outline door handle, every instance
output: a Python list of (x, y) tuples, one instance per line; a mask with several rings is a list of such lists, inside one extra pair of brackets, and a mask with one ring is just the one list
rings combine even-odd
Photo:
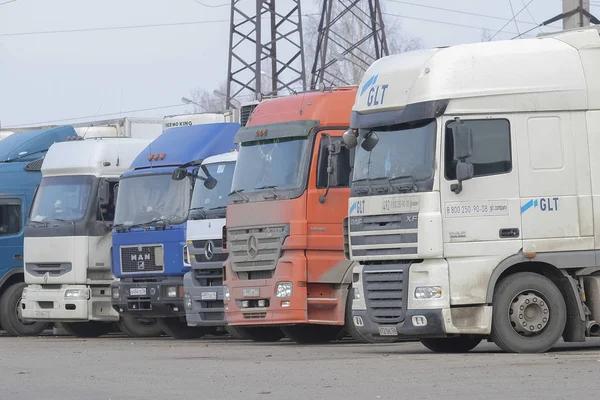
[(518, 238), (519, 236), (519, 229), (517, 228), (504, 228), (499, 230), (499, 237), (502, 238)]
[(23, 260), (23, 255), (21, 254), (15, 254), (14, 256), (13, 254), (13, 259), (16, 260)]

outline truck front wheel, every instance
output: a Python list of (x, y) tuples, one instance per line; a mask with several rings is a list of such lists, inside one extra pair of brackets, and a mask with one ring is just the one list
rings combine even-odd
[(158, 327), (166, 334), (171, 337), (178, 339), (196, 339), (200, 338), (204, 336), (208, 333), (208, 329), (201, 327), (190, 327), (184, 319), (176, 317), (169, 318), (158, 318)]
[(445, 338), (433, 338), (421, 339), (421, 343), (430, 350), (437, 353), (465, 353), (475, 348), (481, 341), (483, 337), (472, 335), (464, 335), (460, 336)]
[(503, 351), (521, 353), (537, 353), (544, 352), (551, 348), (561, 337), (566, 325), (567, 312), (565, 302), (561, 292), (553, 282), (544, 276), (534, 273), (524, 272), (511, 275), (503, 279), (497, 286), (494, 293), (491, 338)]
[(110, 333), (113, 329), (113, 325), (109, 323), (97, 321), (89, 321), (87, 322), (78, 322), (70, 323), (62, 322), (63, 328), (71, 335), (82, 338), (95, 338)]
[(131, 337), (156, 337), (160, 336), (164, 333), (160, 328), (156, 319), (154, 318), (137, 318), (131, 315), (125, 314), (127, 315), (121, 315), (118, 325), (119, 329), (125, 334)]
[(0, 298), (0, 324), (7, 333), (12, 336), (33, 336), (41, 334), (47, 327), (47, 322), (35, 321), (24, 321), (21, 316), (20, 310), (21, 304), (21, 296), (23, 289), (27, 286), (25, 282), (20, 282), (8, 287)]
[(230, 334), (235, 337), (250, 340), (257, 342), (275, 342), (285, 337), (285, 335), (282, 330), (278, 327), (238, 327), (228, 326), (227, 329)]

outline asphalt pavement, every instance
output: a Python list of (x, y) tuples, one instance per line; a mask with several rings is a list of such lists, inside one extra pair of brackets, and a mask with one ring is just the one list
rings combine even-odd
[(220, 338), (182, 341), (169, 338), (137, 339), (110, 337), (96, 339), (45, 336), (32, 338), (0, 337), (0, 400), (174, 400), (193, 399), (197, 400), (270, 399), (284, 400), (341, 399), (383, 399), (557, 399), (594, 398), (598, 394), (600, 367), (600, 340), (591, 340), (585, 344), (564, 344), (551, 352), (542, 354), (504, 354), (492, 343), (483, 343), (468, 354), (434, 354), (416, 342), (380, 345), (367, 345), (346, 341), (322, 345), (298, 345), (286, 340), (267, 344)]

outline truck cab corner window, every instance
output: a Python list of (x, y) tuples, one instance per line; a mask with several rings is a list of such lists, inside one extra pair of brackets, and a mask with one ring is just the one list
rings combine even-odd
[(0, 202), (0, 236), (4, 236), (17, 234), (21, 231), (22, 225), (22, 214), (21, 201), (18, 199), (12, 199), (8, 200), (2, 199)]
[(100, 201), (101, 199), (99, 197), (99, 207), (96, 219), (99, 221), (107, 222), (111, 222), (114, 220), (116, 201), (116, 188), (118, 184), (117, 182), (111, 182), (107, 181), (108, 189), (108, 194), (107, 201)]
[[(504, 119), (486, 119), (484, 120), (463, 120), (461, 123), (472, 130), (472, 154), (461, 161), (468, 164), (461, 169), (461, 174), (469, 172), (469, 163), (472, 167), (472, 177), (495, 175), (509, 173), (512, 169), (511, 143), (510, 136), (510, 125), (508, 120)], [(448, 181), (457, 180), (457, 164), (460, 162), (454, 154), (454, 143), (453, 126), (457, 123), (454, 121), (450, 121), (446, 124), (445, 135), (445, 150), (444, 154), (445, 158), (445, 176)]]

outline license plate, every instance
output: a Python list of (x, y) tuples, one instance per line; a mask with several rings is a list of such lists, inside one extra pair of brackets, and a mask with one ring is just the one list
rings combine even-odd
[(130, 288), (130, 295), (135, 296), (142, 296), (146, 295), (146, 288)]
[(243, 296), (246, 297), (258, 297), (260, 293), (258, 288), (244, 288), (243, 291)]
[(50, 318), (50, 312), (48, 311), (36, 311), (35, 314), (36, 318)]
[(203, 292), (201, 295), (202, 300), (216, 300), (217, 296), (217, 293), (215, 292)]
[(397, 336), (398, 334), (397, 330), (395, 326), (379, 326), (378, 329), (381, 336)]

